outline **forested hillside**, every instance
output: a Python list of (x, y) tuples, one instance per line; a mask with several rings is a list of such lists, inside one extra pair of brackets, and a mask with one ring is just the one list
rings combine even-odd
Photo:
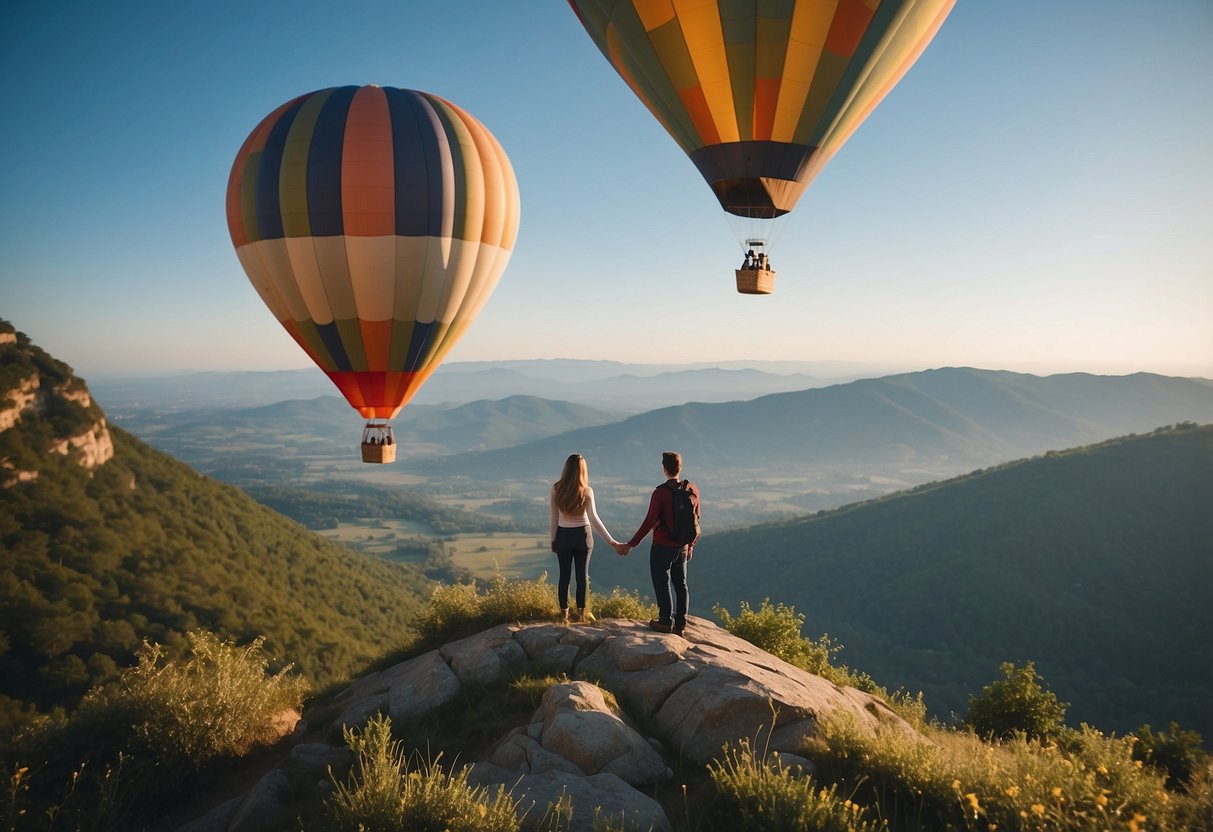
[(1069, 718), (1120, 732), (1171, 721), (1213, 736), (1209, 699), (1213, 686), (1213, 594), (1213, 426), (1190, 425), (1030, 459), (788, 523), (765, 525), (711, 536), (698, 547), (692, 569), (692, 598), (759, 601), (766, 595), (806, 614), (806, 633), (827, 632), (846, 646), (842, 660), (873, 675), (881, 684), (925, 691), (928, 706), (938, 715), (965, 711), (968, 697), (997, 675), (999, 662), (1032, 660), (1060, 697), (1072, 703)]
[(179, 648), (187, 631), (200, 627), (244, 641), (265, 634), (270, 655), (291, 657), (312, 683), (321, 685), (350, 675), (403, 640), (427, 582), (416, 570), (359, 555), (313, 534), (296, 523), (260, 505), (235, 488), (212, 481), (118, 429), (111, 429), (114, 455), (102, 464), (85, 468), (81, 451), (60, 436), (65, 425), (77, 431), (79, 420), (49, 421), (44, 414), (70, 408), (13, 395), (36, 378), (38, 390), (51, 385), (39, 368), (47, 365), (56, 390), (72, 375), (69, 369), (22, 338), (0, 345), (0, 363), (18, 369), (1, 375), (0, 414), (7, 414), (2, 461), (17, 465), (24, 478), (0, 490), (0, 736), (22, 710), (72, 705), (87, 688), (111, 680), (145, 638)]

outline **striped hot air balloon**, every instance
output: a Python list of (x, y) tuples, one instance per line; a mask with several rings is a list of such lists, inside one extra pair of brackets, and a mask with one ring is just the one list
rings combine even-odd
[(955, 0), (568, 0), (586, 30), (614, 68), (693, 161), (727, 212), (745, 217), (776, 217), (791, 210), (812, 180), (918, 58), (951, 10)]
[(467, 329), (491, 293), (510, 259), (518, 228), (520, 199), (516, 180), (507, 156), (490, 132), (464, 110), (436, 96), (412, 90), (373, 86), (322, 89), (289, 101), (265, 118), (248, 137), (233, 163), (227, 193), (228, 228), (241, 263), (257, 291), (277, 319), (359, 412), (368, 419), (391, 419), (407, 403)]

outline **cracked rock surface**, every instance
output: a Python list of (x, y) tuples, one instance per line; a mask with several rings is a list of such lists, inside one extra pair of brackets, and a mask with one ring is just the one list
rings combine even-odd
[[(340, 713), (332, 728), (363, 726), (374, 713), (386, 713), (394, 720), (417, 720), (456, 697), (464, 685), (489, 685), (505, 681), (530, 662), (579, 680), (550, 687), (529, 724), (512, 729), (472, 765), (468, 781), (481, 785), (503, 784), (537, 816), (563, 792), (574, 798), (574, 805), (599, 806), (660, 830), (670, 826), (658, 803), (636, 789), (671, 776), (666, 760), (678, 758), (701, 766), (720, 756), (723, 745), (746, 739), (789, 760), (798, 760), (820, 719), (832, 713), (849, 713), (859, 725), (873, 730), (882, 725), (914, 730), (877, 698), (852, 688), (845, 688), (793, 666), (706, 620), (691, 616), (684, 636), (658, 633), (639, 621), (613, 619), (574, 625), (543, 623), (501, 625), (410, 659), (354, 682), (333, 701)], [(240, 804), (221, 806), (226, 816), (211, 828), (226, 829), (241, 816)], [(592, 812), (574, 818), (573, 829), (591, 829)], [(619, 705), (616, 711), (602, 693), (609, 690)], [(324, 748), (308, 748), (308, 756), (323, 756)]]

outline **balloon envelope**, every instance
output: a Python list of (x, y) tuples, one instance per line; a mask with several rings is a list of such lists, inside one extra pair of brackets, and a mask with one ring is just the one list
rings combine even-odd
[(609, 62), (694, 162), (726, 211), (740, 216), (770, 218), (789, 212), (819, 171), (918, 58), (948, 14), (955, 0), (569, 0), (580, 21)]
[(248, 137), (233, 164), (227, 191), (228, 229), (240, 260), (254, 287), (276, 318), (365, 418), (391, 418), (405, 405), (464, 332), (490, 295), (511, 256), (518, 228), (520, 199), (512, 167), (496, 139), (473, 117), (449, 102), (424, 92), (376, 86), (322, 89), (289, 101), (267, 116)]

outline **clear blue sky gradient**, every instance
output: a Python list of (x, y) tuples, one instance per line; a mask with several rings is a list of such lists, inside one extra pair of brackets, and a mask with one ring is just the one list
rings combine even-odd
[(697, 171), (604, 61), (563, 0), (335, 3), (297, 2), (47, 3), (9, 0), (0, 12), (0, 159), (0, 314), (83, 374), (121, 375), (194, 369), (270, 369), (308, 366), (307, 359), (262, 305), (239, 266), (225, 227), (224, 196), (230, 165), (245, 136), (272, 109), (297, 94), (334, 85), (375, 83), (424, 90), (448, 98), (476, 116), (498, 137), (513, 161), (524, 201), (517, 250), (494, 296), (449, 361), (560, 357), (666, 362), (748, 359), (837, 360), (920, 366), (966, 365), (1026, 371), (1156, 372), (1213, 377), (1213, 8), (1209, 0), (1029, 0), (1013, 3), (961, 0), (924, 56), (814, 183), (783, 228), (773, 255), (777, 292), (768, 298), (736, 295), (731, 274), (741, 255), (726, 220)]

